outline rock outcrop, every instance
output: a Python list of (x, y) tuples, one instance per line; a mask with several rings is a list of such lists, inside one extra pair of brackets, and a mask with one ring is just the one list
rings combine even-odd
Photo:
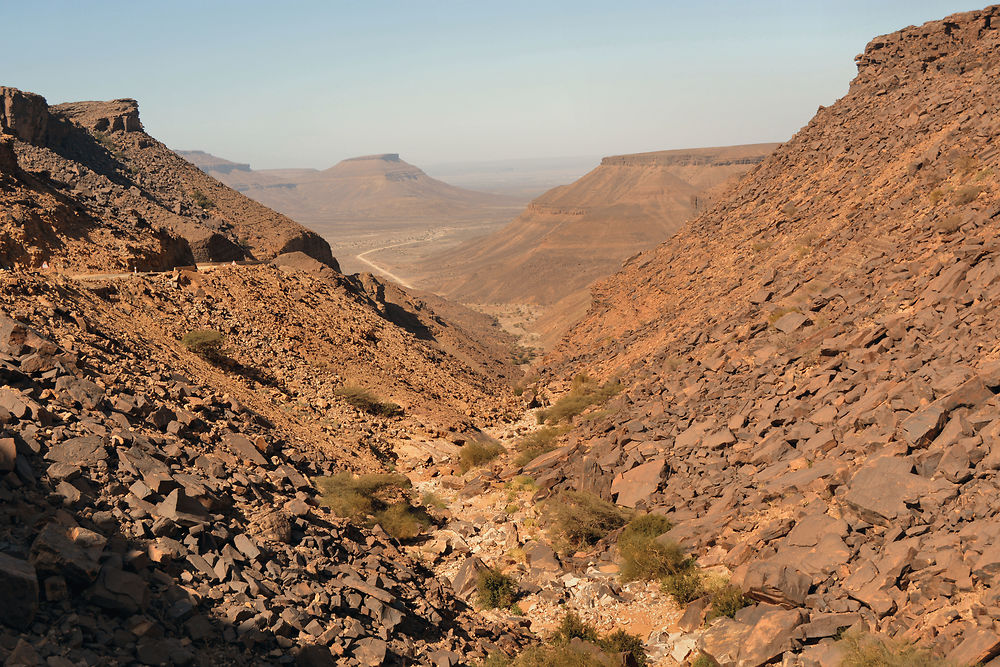
[[(9, 251), (0, 261), (7, 265), (39, 266), (44, 262), (61, 270), (103, 270), (160, 269), (202, 261), (229, 261), (246, 258), (266, 260), (291, 250), (301, 250), (333, 268), (337, 267), (328, 243), (313, 232), (222, 185), (188, 163), (143, 131), (136, 100), (124, 99), (102, 102), (77, 102), (48, 107), (43, 97), (11, 88), (0, 88), (0, 132), (12, 137), (20, 170), (16, 184), (23, 196), (12, 197), (9, 218), (25, 218), (33, 229), (26, 234), (17, 219), (10, 219), (0, 245), (25, 246), (22, 252)], [(16, 202), (36, 202), (22, 212)], [(165, 246), (160, 242), (164, 234), (175, 238)]]

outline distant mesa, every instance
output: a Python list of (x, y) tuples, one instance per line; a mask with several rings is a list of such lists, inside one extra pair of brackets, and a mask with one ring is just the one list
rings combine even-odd
[(226, 174), (236, 171), (250, 172), (251, 170), (249, 163), (237, 163), (218, 157), (206, 152), (198, 150), (189, 150), (191, 151), (178, 150), (177, 153), (186, 160), (204, 171), (209, 172), (213, 171)]
[[(235, 163), (199, 151), (191, 160), (209, 174), (250, 197), (281, 212), (331, 238), (336, 238), (346, 225), (361, 223), (392, 224), (399, 221), (431, 221), (436, 224), (461, 219), (472, 220), (501, 215), (504, 221), (511, 219), (523, 201), (518, 198), (463, 189), (430, 177), (421, 169), (403, 160), (398, 153), (383, 153), (347, 158), (324, 170), (302, 169), (253, 170), (231, 168)], [(184, 150), (181, 155), (187, 157), (194, 152)]]
[(556, 187), (532, 201), (517, 219), (494, 233), (428, 258), (419, 269), (419, 285), (467, 303), (488, 304), (531, 303), (549, 308), (551, 321), (546, 325), (555, 334), (585, 312), (589, 303), (588, 284), (615, 271), (625, 258), (665, 240), (690, 219), (708, 207), (750, 169), (765, 159), (779, 144), (768, 144), (674, 150), (605, 157), (599, 166), (572, 184)]

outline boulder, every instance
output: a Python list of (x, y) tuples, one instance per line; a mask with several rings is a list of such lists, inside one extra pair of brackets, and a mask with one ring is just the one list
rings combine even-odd
[(642, 500), (647, 498), (659, 489), (662, 479), (666, 464), (664, 459), (656, 459), (642, 464), (616, 476), (612, 482), (611, 491), (616, 498), (616, 504), (627, 507), (634, 507)]
[(797, 607), (803, 605), (812, 583), (812, 578), (791, 566), (765, 560), (749, 563), (742, 581), (742, 589), (745, 595), (752, 599), (788, 608)]
[(19, 630), (27, 629), (32, 622), (39, 606), (39, 587), (35, 568), (27, 561), (0, 553), (0, 623)]
[(50, 522), (42, 530), (32, 543), (29, 561), (42, 576), (61, 575), (71, 584), (81, 587), (86, 586), (95, 580), (99, 572), (101, 555), (107, 541), (104, 537), (92, 531), (76, 526), (69, 527), (55, 522)]

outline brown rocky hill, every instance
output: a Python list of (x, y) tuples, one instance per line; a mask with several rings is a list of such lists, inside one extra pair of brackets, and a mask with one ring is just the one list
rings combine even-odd
[[(826, 108), (739, 184), (733, 193), (655, 249), (640, 255), (594, 289), (594, 306), (551, 355), (548, 372), (565, 379), (576, 373), (621, 377), (627, 389), (617, 400), (618, 414), (578, 424), (561, 452), (537, 463), (532, 473), (544, 488), (581, 486), (667, 515), (676, 526), (668, 534), (697, 556), (700, 565), (722, 567), (757, 605), (696, 631), (700, 647), (722, 664), (757, 665), (786, 656), (784, 664), (839, 665), (833, 638), (841, 627), (855, 625), (935, 648), (957, 665), (994, 664), (1000, 651), (997, 586), (1000, 508), (1000, 337), (995, 323), (1000, 295), (1000, 155), (992, 141), (999, 133), (997, 72), (1000, 67), (1000, 7), (993, 6), (878, 37), (857, 57), (858, 73), (845, 97)], [(690, 609), (691, 628), (699, 626), (698, 608)]]
[(419, 284), (451, 298), (468, 303), (526, 303), (551, 306), (561, 301), (557, 318), (565, 327), (583, 313), (589, 303), (585, 290), (590, 283), (617, 270), (624, 259), (669, 237), (728, 185), (766, 157), (778, 144), (755, 145), (664, 151), (604, 158), (599, 166), (574, 183), (552, 189), (532, 202), (517, 219), (489, 236), (478, 238), (426, 260), (420, 268)]
[(326, 234), (336, 231), (340, 223), (363, 221), (401, 221), (455, 219), (486, 215), (506, 217), (519, 202), (513, 198), (461, 189), (430, 177), (418, 168), (400, 159), (399, 154), (381, 154), (346, 159), (325, 170), (275, 170), (247, 171), (239, 170), (221, 171), (215, 163), (182, 151), (181, 156), (200, 159), (200, 166), (224, 182), (250, 197)]
[(332, 267), (337, 266), (328, 244), (313, 232), (226, 187), (175, 154), (143, 130), (135, 100), (70, 103), (49, 107), (43, 97), (11, 88), (0, 88), (0, 133), (11, 146), (2, 168), (4, 209), (0, 232), (0, 263), (6, 265), (40, 266), (44, 262), (68, 271), (162, 268), (205, 261), (266, 260), (287, 252), (302, 251)]
[[(451, 664), (526, 642), (524, 632), (496, 619), (486, 623), (384, 532), (341, 519), (322, 506), (313, 479), (342, 471), (381, 472), (405, 451), (452, 451), (477, 428), (511, 416), (516, 406), (510, 393), (499, 390), (512, 370), (503, 334), (484, 335), (487, 319), (470, 312), (463, 317), (475, 340), (431, 306), (369, 276), (347, 278), (302, 253), (290, 253), (270, 265), (219, 267), (205, 273), (184, 270), (148, 276), (75, 280), (8, 271), (0, 273), (0, 564), (0, 656), (9, 664), (349, 664)], [(202, 358), (180, 343), (187, 332), (201, 329), (220, 331), (227, 337), (221, 358)], [(377, 399), (402, 405), (402, 414), (377, 416), (353, 406), (339, 391), (346, 386), (361, 386)]]

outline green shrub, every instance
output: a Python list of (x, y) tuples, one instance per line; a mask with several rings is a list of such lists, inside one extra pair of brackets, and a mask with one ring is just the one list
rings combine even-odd
[(724, 616), (731, 618), (735, 616), (736, 612), (750, 604), (750, 600), (743, 595), (742, 591), (738, 588), (729, 584), (725, 584), (711, 594), (710, 603), (710, 608), (706, 617), (706, 623), (717, 618)]
[(402, 408), (397, 404), (383, 401), (368, 390), (356, 385), (345, 385), (335, 390), (335, 394), (357, 409), (376, 416), (393, 417), (402, 414)]
[(688, 567), (667, 575), (661, 581), (661, 589), (672, 596), (679, 605), (685, 605), (702, 596), (706, 593), (702, 574), (692, 563)]
[(410, 539), (418, 535), (431, 524), (431, 519), (423, 506), (412, 506), (409, 490), (412, 484), (404, 475), (392, 473), (353, 475), (349, 471), (314, 480), (321, 493), (320, 504), (330, 508), (337, 515), (367, 526), (378, 524), (390, 535), (401, 540)]
[(459, 461), (460, 467), (463, 473), (467, 472), (475, 467), (479, 467), (493, 460), (506, 451), (503, 446), (494, 441), (469, 440), (459, 449)]
[(424, 493), (421, 499), (421, 504), (427, 507), (432, 507), (439, 510), (444, 510), (447, 506), (447, 502), (439, 494), (429, 491)]
[(622, 560), (621, 578), (625, 581), (640, 579), (651, 581), (689, 569), (693, 566), (693, 562), (677, 544), (671, 542), (663, 543), (654, 539), (667, 531), (672, 527), (668, 519), (660, 515), (647, 514), (634, 518), (618, 538), (618, 547)]
[(526, 465), (539, 456), (556, 449), (558, 439), (566, 430), (553, 426), (548, 426), (532, 432), (524, 436), (517, 442), (516, 446), (518, 453), (514, 460), (515, 465), (522, 466)]
[(542, 507), (542, 515), (557, 546), (566, 551), (577, 550), (593, 545), (612, 531), (621, 527), (628, 521), (628, 514), (623, 510), (591, 493), (575, 491), (562, 491), (545, 502)]
[(201, 208), (206, 209), (214, 208), (216, 204), (201, 191), (196, 188), (190, 195), (193, 202)]
[(516, 601), (519, 596), (519, 590), (515, 581), (510, 577), (495, 569), (487, 569), (479, 572), (477, 583), (477, 600), (480, 606), (485, 609), (502, 608), (510, 608)]
[(584, 621), (575, 611), (568, 611), (563, 617), (553, 634), (553, 639), (557, 641), (567, 642), (575, 638), (595, 642), (598, 640), (598, 633), (595, 627)]
[(601, 384), (591, 379), (585, 374), (580, 374), (573, 378), (570, 391), (559, 399), (553, 406), (545, 410), (541, 410), (537, 413), (538, 423), (556, 423), (560, 421), (570, 421), (576, 416), (592, 405), (603, 403), (622, 390), (621, 383), (617, 381)]
[(190, 331), (182, 337), (181, 343), (188, 350), (208, 360), (218, 360), (222, 355), (222, 349), (225, 342), (225, 338), (223, 334), (217, 331), (208, 329)]
[(869, 634), (848, 631), (840, 643), (846, 651), (840, 667), (949, 667), (949, 663), (926, 650), (905, 642)]
[(691, 667), (717, 667), (717, 663), (711, 658), (704, 654), (700, 654), (691, 664)]
[(632, 635), (620, 629), (618, 629), (602, 638), (599, 643), (608, 652), (614, 654), (627, 654), (632, 657), (636, 665), (641, 667), (647, 664), (647, 657), (645, 649), (645, 644), (639, 636)]

